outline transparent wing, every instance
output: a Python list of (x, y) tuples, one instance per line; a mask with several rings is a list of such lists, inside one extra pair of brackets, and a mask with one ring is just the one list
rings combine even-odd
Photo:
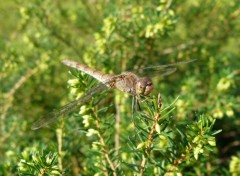
[(166, 76), (171, 74), (177, 70), (177, 66), (187, 64), (195, 61), (198, 59), (191, 59), (193, 60), (178, 62), (170, 64), (160, 65), (155, 66), (155, 65), (150, 66), (142, 68), (139, 68), (138, 71), (141, 75), (149, 76), (153, 77), (151, 76), (157, 75)]
[(182, 65), (196, 61), (198, 59), (194, 59), (187, 61), (183, 61), (170, 64), (161, 65), (153, 66), (149, 66), (142, 69), (146, 70), (149, 69), (153, 69), (160, 70), (164, 68), (178, 66), (178, 65)]
[(59, 117), (65, 113), (69, 112), (70, 111), (76, 107), (80, 103), (81, 99), (77, 99), (79, 100), (76, 100), (67, 104), (62, 107), (58, 109), (54, 110), (42, 118), (33, 123), (32, 127), (30, 128), (33, 130), (35, 130), (41, 128), (50, 124), (51, 123), (56, 121)]
[(31, 128), (33, 130), (40, 129), (38, 128), (44, 127), (54, 122), (60, 117), (64, 114), (72, 110), (79, 105), (84, 103), (90, 99), (93, 95), (99, 92), (108, 88), (106, 85), (108, 85), (114, 82), (115, 82), (116, 79), (123, 77), (123, 75), (118, 75), (114, 76), (110, 79), (106, 81), (103, 83), (98, 84), (97, 86), (89, 90), (85, 95), (78, 99), (74, 101), (69, 103), (58, 109), (51, 112), (42, 118), (38, 120), (35, 122), (34, 123)]

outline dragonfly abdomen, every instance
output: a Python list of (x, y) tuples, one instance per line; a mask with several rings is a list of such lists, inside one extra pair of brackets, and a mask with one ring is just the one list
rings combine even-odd
[(86, 65), (78, 63), (74, 61), (69, 60), (66, 60), (62, 61), (65, 65), (75, 68), (78, 70), (79, 70), (93, 77), (101, 82), (105, 82), (113, 77), (111, 76), (113, 75), (107, 74), (106, 74), (98, 70), (91, 68)]

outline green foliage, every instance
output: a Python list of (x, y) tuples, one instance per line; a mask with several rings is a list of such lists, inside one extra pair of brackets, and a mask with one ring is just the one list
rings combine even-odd
[(21, 159), (18, 165), (19, 173), (19, 175), (60, 175), (57, 162), (57, 153), (47, 153), (43, 151), (41, 155), (37, 152), (32, 152), (34, 153), (25, 150), (24, 152), (23, 150), (22, 157), (24, 159)]
[(240, 174), (240, 168), (239, 170), (240, 166), (240, 160), (239, 155), (237, 156), (232, 156), (230, 163), (230, 171), (233, 176), (236, 176)]
[[(64, 2), (47, 0), (21, 1), (16, 0), (0, 3), (1, 14), (0, 41), (0, 84), (1, 88), (0, 101), (0, 175), (135, 175), (239, 175), (239, 109), (240, 101), (239, 92), (240, 64), (239, 53), (240, 10), (238, 1), (232, 0), (213, 1), (193, 0), (176, 1), (158, 0), (145, 1), (141, 0), (109, 1), (68, 1)], [(132, 114), (131, 99), (128, 95), (118, 91), (107, 90), (94, 95), (88, 102), (69, 113), (48, 128), (43, 128), (32, 132), (30, 128), (33, 122), (46, 113), (84, 95), (88, 90), (96, 85), (96, 81), (82, 73), (74, 70), (67, 74), (68, 69), (60, 61), (66, 58), (70, 58), (107, 73), (116, 74), (131, 70), (141, 76), (149, 76), (153, 79), (155, 91), (149, 97), (139, 100), (141, 111), (136, 110)], [(177, 72), (167, 77), (162, 78), (160, 72), (142, 68), (188, 60), (198, 58), (195, 62), (177, 66)], [(162, 100), (156, 96), (161, 91)]]

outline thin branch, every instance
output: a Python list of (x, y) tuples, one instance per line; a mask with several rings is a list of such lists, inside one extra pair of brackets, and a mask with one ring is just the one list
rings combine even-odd
[(234, 141), (232, 142), (228, 145), (222, 149), (222, 153), (224, 154), (230, 150), (231, 148), (240, 146), (240, 141)]
[(5, 120), (7, 113), (8, 109), (9, 109), (14, 98), (13, 97), (16, 92), (30, 77), (35, 73), (37, 69), (31, 69), (27, 71), (26, 74), (21, 77), (14, 85), (10, 90), (10, 91), (5, 94), (4, 93), (4, 97), (5, 101), (2, 109), (1, 122), (2, 126), (1, 124), (1, 131), (4, 131), (5, 129)]
[(35, 74), (36, 69), (31, 69), (27, 71), (25, 75), (22, 76), (10, 90), (9, 92), (5, 94), (5, 98), (7, 98), (13, 96), (18, 89), (25, 83), (27, 79), (31, 77), (33, 74), (34, 72)]
[(78, 174), (80, 173), (80, 170), (78, 166), (78, 162), (76, 158), (76, 156), (72, 156), (74, 157), (71, 157), (72, 166), (73, 174), (74, 175), (78, 176), (82, 174)]
[(172, 172), (175, 168), (181, 164), (187, 156), (187, 154), (189, 154), (193, 148), (192, 146), (189, 146), (186, 151), (186, 152), (181, 154), (181, 156), (173, 161), (173, 165), (175, 166), (169, 167), (169, 168), (165, 174), (164, 175), (164, 176), (168, 176), (168, 174)]
[(62, 161), (63, 152), (62, 151), (62, 136), (63, 138), (62, 133), (63, 121), (61, 127), (56, 130), (57, 137), (58, 147), (58, 163), (59, 169), (61, 174), (59, 175), (62, 175), (63, 168)]
[(113, 175), (116, 176), (117, 176), (116, 170), (114, 164), (111, 160), (109, 156), (105, 141), (102, 135), (100, 124), (99, 120), (97, 119), (99, 118), (96, 118), (96, 122), (98, 123), (96, 123), (99, 133), (98, 131), (98, 136), (99, 136), (102, 148), (102, 150), (104, 154), (104, 156), (108, 163), (110, 167), (113, 172)]
[[(10, 137), (11, 137), (14, 132), (16, 129), (16, 125), (12, 125), (10, 129), (8, 131), (8, 133), (7, 133), (2, 136), (1, 135), (0, 142), (1, 144)], [(4, 124), (3, 122), (2, 125)]]
[(168, 0), (167, 4), (166, 5), (166, 9), (169, 9), (172, 3), (172, 0)]
[(158, 122), (160, 118), (160, 114), (158, 113), (156, 113), (154, 117), (154, 122), (151, 128), (151, 130), (149, 134), (147, 144), (145, 150), (146, 157), (145, 155), (141, 163), (140, 176), (143, 176), (144, 175), (144, 171), (147, 161), (148, 158), (150, 154), (150, 150), (151, 152), (150, 148), (152, 144), (154, 135), (156, 131), (156, 125)]

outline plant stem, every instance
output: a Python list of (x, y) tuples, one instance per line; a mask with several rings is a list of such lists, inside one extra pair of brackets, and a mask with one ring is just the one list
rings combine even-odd
[(58, 158), (58, 165), (60, 172), (61, 176), (62, 174), (63, 167), (62, 162), (62, 126), (60, 129), (59, 127), (56, 131), (57, 135), (58, 147), (58, 155), (59, 153)]
[(141, 163), (141, 165), (140, 176), (143, 176), (144, 175), (144, 171), (147, 161), (148, 158), (150, 154), (150, 147), (153, 141), (153, 139), (156, 129), (156, 125), (158, 122), (160, 118), (160, 114), (159, 113), (155, 113), (154, 118), (154, 123), (152, 125), (151, 130), (149, 134), (147, 144), (145, 150), (145, 154), (146, 154), (143, 159)]
[(156, 125), (158, 122), (160, 118), (160, 110), (162, 106), (162, 101), (160, 93), (158, 95), (157, 108), (158, 110), (157, 114), (155, 111), (154, 117), (154, 121), (152, 125), (151, 130), (149, 134), (147, 144), (145, 150), (145, 154), (143, 159), (141, 163), (140, 176), (143, 176), (145, 167), (147, 162), (147, 160), (150, 154), (150, 147), (152, 144), (154, 135), (156, 131)]
[(8, 110), (11, 106), (12, 102), (14, 99), (14, 95), (21, 86), (35, 73), (36, 73), (36, 69), (29, 69), (26, 73), (25, 75), (21, 76), (21, 77), (14, 85), (5, 95), (4, 93), (4, 102), (2, 110), (1, 121), (1, 129), (0, 129), (2, 133), (5, 131), (5, 120)]
[(102, 135), (100, 124), (100, 123), (97, 117), (96, 116), (97, 127), (99, 132), (98, 135), (100, 139), (101, 144), (103, 153), (104, 153), (104, 156), (108, 163), (110, 167), (113, 172), (113, 175), (116, 176), (117, 176), (116, 170), (114, 165), (109, 156), (105, 141)]

